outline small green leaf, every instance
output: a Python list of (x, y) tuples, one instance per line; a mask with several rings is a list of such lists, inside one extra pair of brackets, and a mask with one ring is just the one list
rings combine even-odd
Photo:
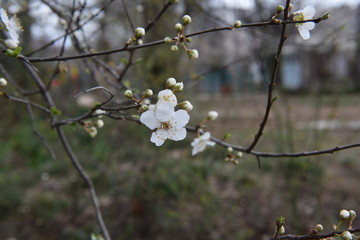
[(135, 60), (134, 64), (138, 64), (142, 62), (143, 62), (143, 58), (139, 58)]
[(123, 64), (127, 65), (128, 64), (128, 60), (126, 58), (122, 58), (121, 61)]
[(61, 115), (62, 112), (60, 112), (62, 111), (54, 107), (50, 107), (52, 108), (50, 110), (52, 115), (56, 116)]
[(223, 138), (223, 140), (225, 140), (231, 137), (231, 134), (230, 133), (226, 133)]

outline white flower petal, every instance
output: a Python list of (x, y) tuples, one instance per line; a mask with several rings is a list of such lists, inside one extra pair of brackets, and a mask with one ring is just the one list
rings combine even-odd
[(313, 17), (315, 14), (315, 8), (312, 6), (308, 6), (304, 8), (303, 11), (303, 12), (305, 19), (309, 19)]
[(313, 30), (315, 27), (315, 23), (313, 22), (305, 22), (307, 23), (303, 23), (303, 27), (307, 28), (309, 30)]
[(310, 34), (308, 29), (301, 25), (301, 26), (298, 27), (298, 30), (301, 36), (304, 40), (308, 40), (310, 38)]
[(187, 133), (185, 128), (182, 128), (175, 130), (172, 132), (172, 136), (168, 138), (175, 141), (183, 140), (186, 137)]
[(202, 139), (201, 140), (205, 141), (209, 140), (211, 136), (209, 132), (206, 132), (198, 138)]
[(155, 114), (156, 112), (156, 118), (161, 122), (166, 122), (170, 120), (170, 119), (174, 117), (174, 108), (171, 103), (162, 101), (161, 102), (159, 101), (156, 105), (156, 109)]
[(199, 144), (200, 140), (199, 138), (195, 138), (191, 144), (192, 147), (194, 147)]
[(160, 146), (163, 145), (163, 144), (166, 139), (167, 138), (165, 138), (160, 134), (162, 133), (161, 130), (160, 128), (160, 130), (153, 132), (150, 140), (151, 142), (155, 143), (156, 146)]
[(140, 122), (142, 123), (152, 130), (156, 128), (159, 128), (161, 124), (157, 119), (154, 111), (149, 110), (141, 114), (140, 118)]
[(163, 90), (158, 93), (158, 96), (159, 102), (166, 102), (170, 103), (174, 108), (177, 104), (177, 99), (175, 95), (171, 90), (167, 89), (165, 90)]
[(174, 117), (173, 126), (176, 130), (177, 129), (184, 127), (189, 121), (190, 117), (186, 110), (179, 110), (175, 112)]
[(215, 146), (216, 143), (212, 141), (208, 141), (207, 140), (206, 145), (211, 146)]

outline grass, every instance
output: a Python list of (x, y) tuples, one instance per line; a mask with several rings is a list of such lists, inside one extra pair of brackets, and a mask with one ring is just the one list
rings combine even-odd
[[(227, 151), (217, 146), (194, 157), (190, 156), (190, 144), (194, 135), (188, 134), (187, 139), (181, 142), (167, 142), (160, 149), (149, 142), (151, 131), (134, 123), (117, 122), (105, 118), (105, 128), (100, 130), (96, 138), (92, 139), (81, 129), (69, 127), (67, 132), (80, 160), (94, 180), (107, 223), (114, 239), (251, 239), (270, 238), (273, 233), (276, 218), (281, 215), (285, 216), (287, 233), (305, 234), (318, 223), (323, 223), (327, 232), (331, 230), (331, 225), (335, 223), (338, 212), (341, 208), (358, 210), (357, 200), (360, 196), (357, 177), (360, 167), (356, 160), (360, 152), (356, 149), (334, 154), (301, 159), (263, 159), (261, 170), (254, 157), (245, 155), (238, 165), (223, 162)], [(53, 133), (48, 131), (46, 122), (39, 124), (38, 129), (46, 135), (58, 158), (53, 160), (37, 138), (33, 136), (29, 121), (16, 118), (18, 111), (13, 109), (4, 109), (8, 115), (0, 120), (2, 143), (0, 147), (0, 185), (1, 189), (0, 206), (1, 211), (0, 230), (4, 239), (11, 238), (34, 240), (51, 239), (89, 239), (90, 234), (98, 231), (86, 188), (69, 163)], [(341, 129), (320, 131), (315, 129), (300, 128), (301, 123), (323, 119), (358, 120), (357, 95), (328, 95), (322, 96), (278, 94), (279, 98), (275, 104), (263, 137), (255, 150), (262, 151), (301, 151), (324, 148), (358, 141), (358, 130)], [(262, 117), (266, 96), (258, 94), (233, 96), (200, 96), (192, 102), (195, 108), (191, 114), (191, 124), (195, 124), (205, 116), (209, 110), (216, 110), (221, 114), (216, 121), (208, 122), (208, 129), (214, 136), (221, 137), (231, 132), (230, 142), (246, 146), (251, 142)]]

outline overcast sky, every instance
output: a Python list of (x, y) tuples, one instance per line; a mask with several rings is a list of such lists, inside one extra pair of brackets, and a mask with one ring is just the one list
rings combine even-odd
[[(352, 6), (356, 6), (360, 4), (360, 0), (301, 0), (303, 1), (298, 1), (296, 2), (300, 2), (300, 7), (303, 7), (308, 5), (312, 5), (316, 6), (321, 4), (324, 8), (329, 8), (339, 6), (343, 4), (351, 5)], [(231, 6), (243, 6), (244, 8), (248, 8), (253, 7), (255, 1), (251, 0), (222, 0)], [(283, 4), (284, 6), (285, 1), (286, 0), (267, 0), (269, 3), (274, 5)], [(293, 4), (296, 5), (296, 3)]]

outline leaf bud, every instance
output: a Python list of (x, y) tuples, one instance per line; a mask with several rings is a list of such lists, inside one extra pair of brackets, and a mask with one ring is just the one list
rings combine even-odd
[(330, 18), (330, 12), (325, 12), (327, 13), (324, 13), (321, 17), (322, 20), (326, 20)]

